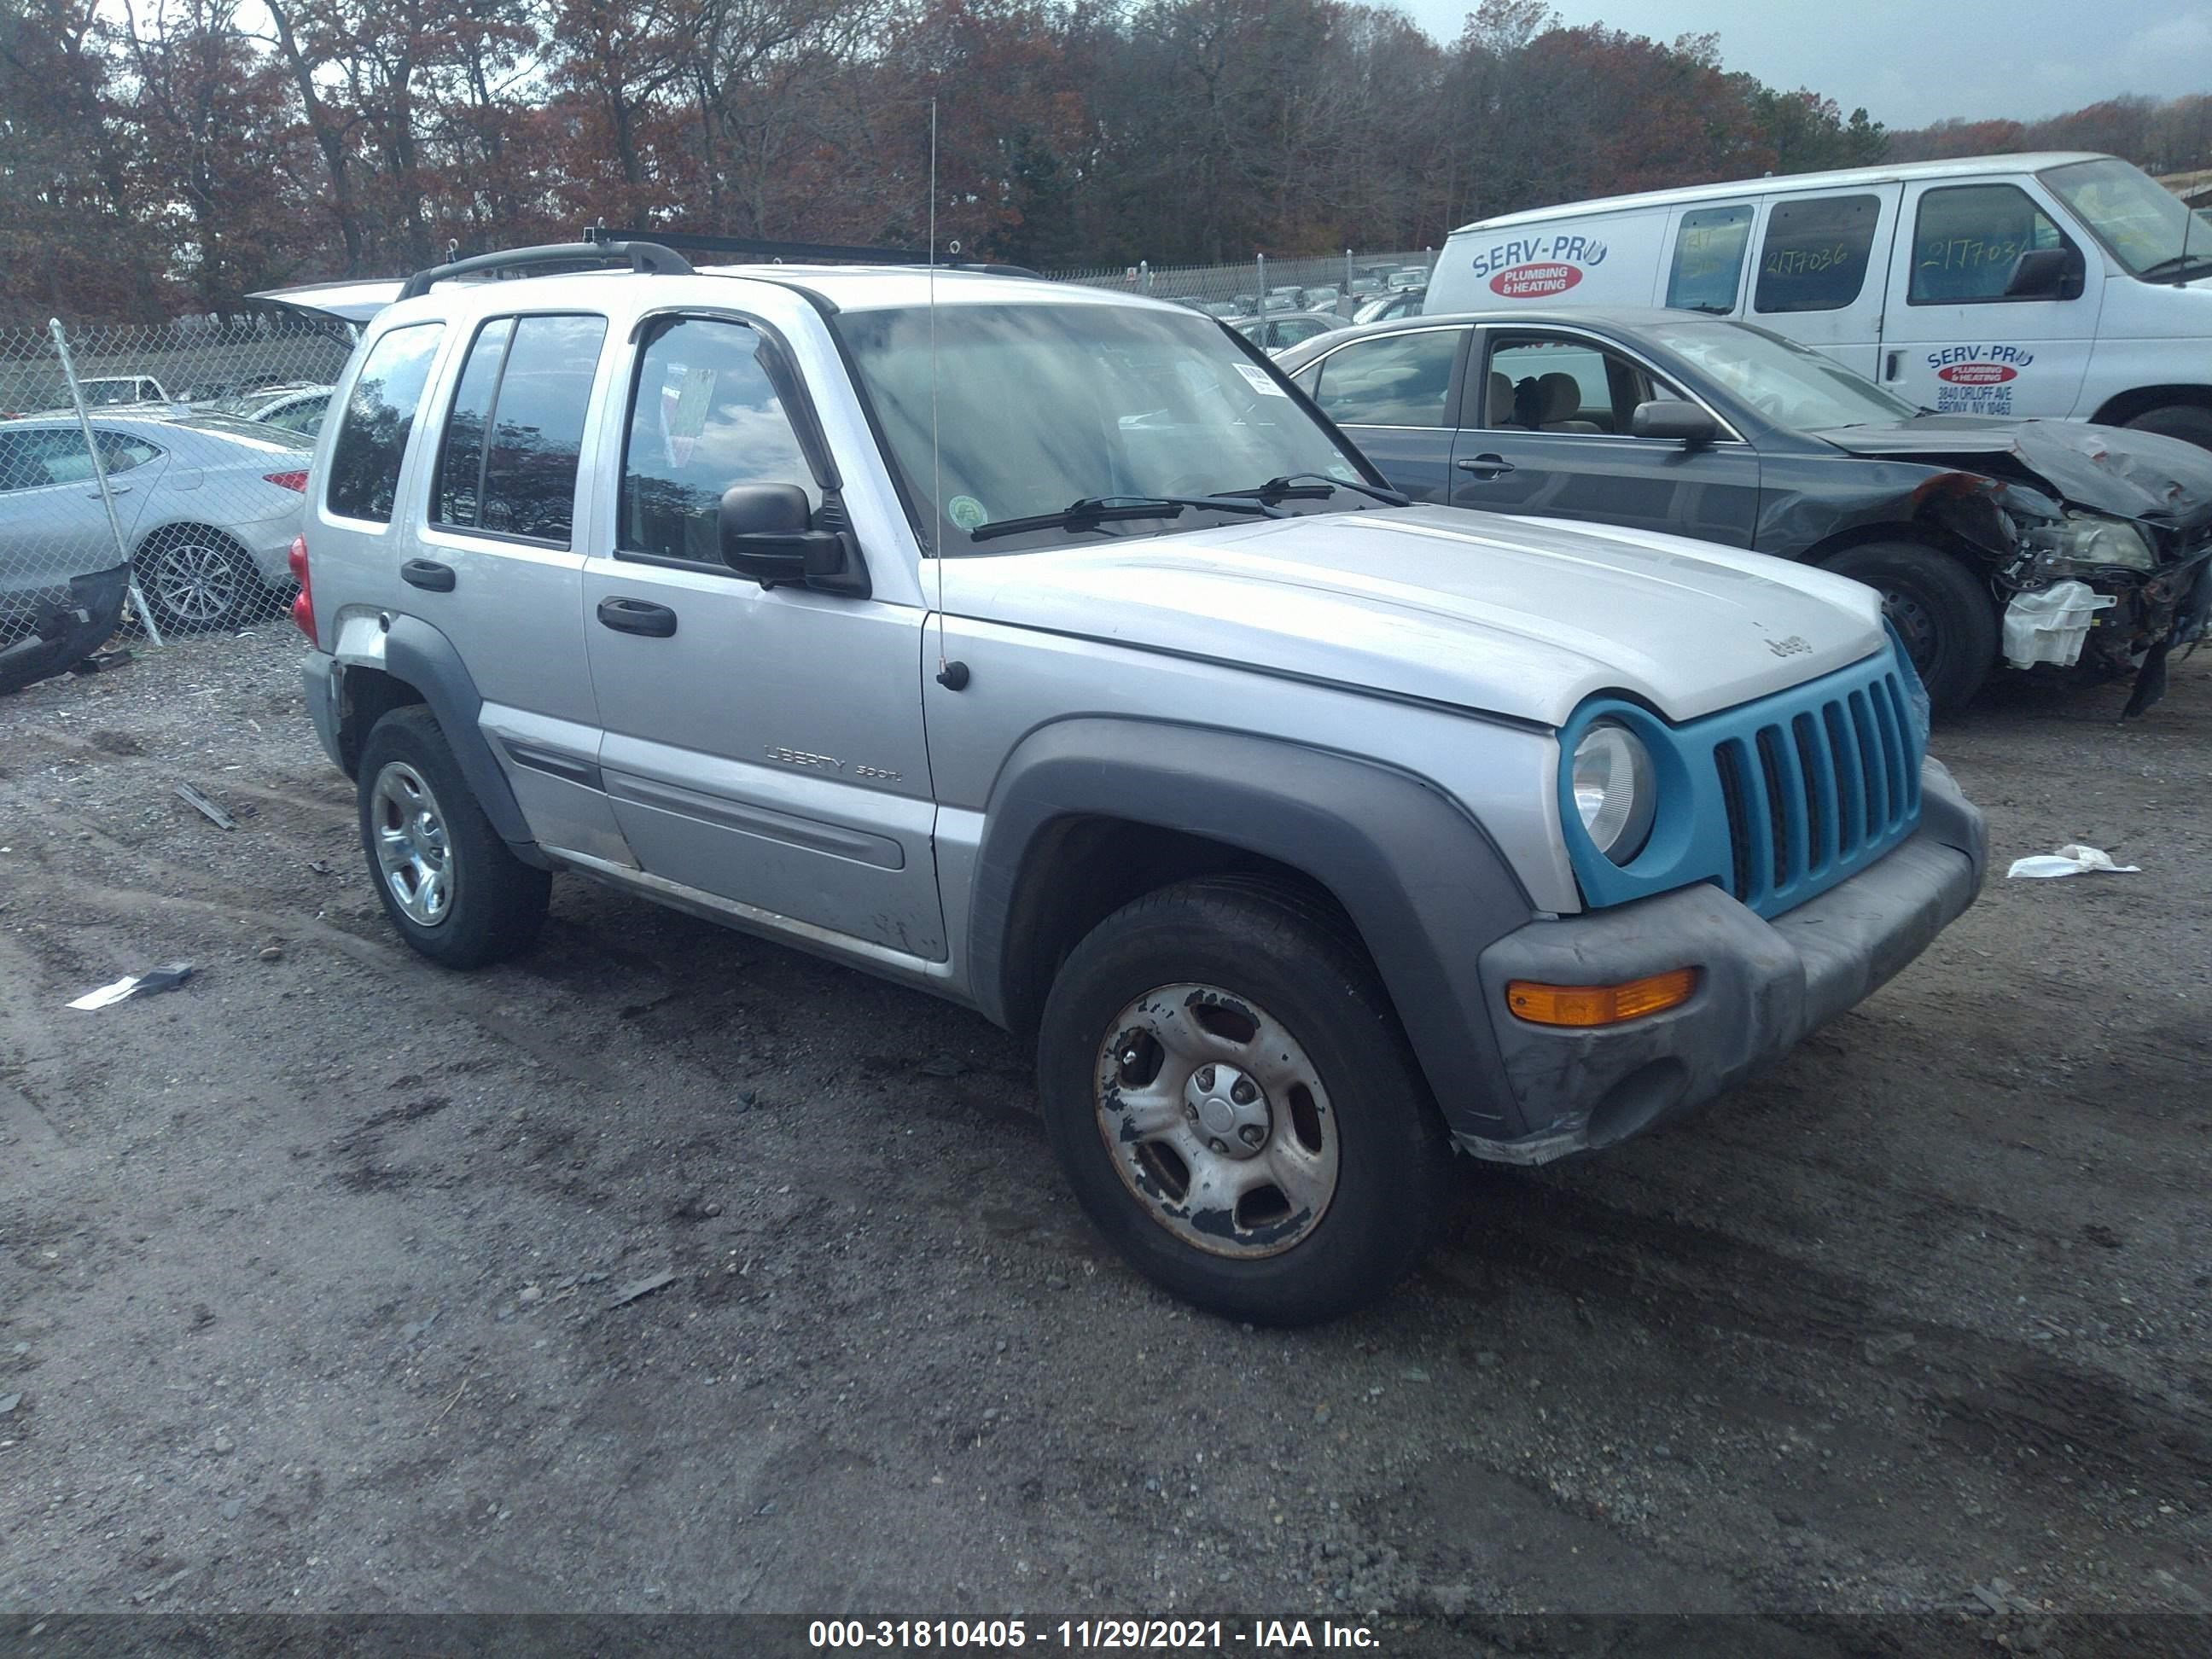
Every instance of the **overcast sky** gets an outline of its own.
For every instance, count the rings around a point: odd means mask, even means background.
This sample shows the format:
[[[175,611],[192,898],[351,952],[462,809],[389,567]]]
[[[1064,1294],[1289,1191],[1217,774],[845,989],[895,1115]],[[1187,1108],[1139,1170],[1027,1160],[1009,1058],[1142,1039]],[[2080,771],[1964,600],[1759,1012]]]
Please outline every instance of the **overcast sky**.
[[[1863,104],[1875,118],[1893,127],[1917,127],[1945,117],[2036,118],[2129,92],[2158,97],[2212,91],[2212,0],[1553,0],[1557,11],[1571,26],[1595,22],[1667,41],[1688,32],[1717,32],[1723,64],[1785,90],[1806,86],[1835,99],[1845,112]],[[1428,31],[1448,43],[1457,37],[1471,6],[1467,0],[1397,0]]]

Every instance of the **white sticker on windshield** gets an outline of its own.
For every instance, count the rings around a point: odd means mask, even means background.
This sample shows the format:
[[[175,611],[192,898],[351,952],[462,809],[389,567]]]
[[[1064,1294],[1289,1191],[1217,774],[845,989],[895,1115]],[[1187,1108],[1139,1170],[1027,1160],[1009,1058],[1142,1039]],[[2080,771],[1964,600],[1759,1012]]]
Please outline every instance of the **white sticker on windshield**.
[[[1240,374],[1258,391],[1265,394],[1287,398],[1286,391],[1256,365],[1239,362],[1235,366]]]

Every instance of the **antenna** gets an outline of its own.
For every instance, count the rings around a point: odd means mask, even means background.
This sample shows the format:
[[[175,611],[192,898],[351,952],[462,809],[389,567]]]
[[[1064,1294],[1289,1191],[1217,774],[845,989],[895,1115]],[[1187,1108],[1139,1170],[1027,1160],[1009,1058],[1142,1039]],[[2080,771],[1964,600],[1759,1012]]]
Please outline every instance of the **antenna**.
[[[926,278],[929,332],[930,417],[932,451],[932,519],[929,534],[930,555],[934,569],[935,604],[939,650],[938,683],[957,693],[968,684],[970,672],[964,662],[946,662],[945,644],[944,568],[941,538],[944,516],[939,425],[937,326],[934,281],[937,261],[938,102],[933,96],[930,100],[930,140],[928,231],[928,259]],[[957,253],[960,243],[951,242],[951,250]]]

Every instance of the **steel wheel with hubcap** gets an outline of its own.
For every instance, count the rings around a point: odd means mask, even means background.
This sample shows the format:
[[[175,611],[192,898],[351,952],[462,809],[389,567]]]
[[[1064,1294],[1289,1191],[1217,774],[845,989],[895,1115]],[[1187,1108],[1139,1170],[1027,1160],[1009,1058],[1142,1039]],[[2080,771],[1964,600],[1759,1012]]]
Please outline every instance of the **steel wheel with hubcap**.
[[[425,928],[442,924],[451,910],[455,878],[448,836],[436,798],[413,767],[394,760],[379,770],[370,794],[377,865],[386,890],[410,921]]]
[[[1099,1054],[1097,1125],[1122,1179],[1158,1224],[1196,1249],[1234,1258],[1271,1255],[1294,1247],[1321,1221],[1335,1191],[1339,1147],[1326,1088],[1304,1048],[1270,1014],[1216,986],[1177,983],[1154,989],[1125,1006]]]
[[[1287,1326],[1335,1317],[1384,1295],[1427,1248],[1445,1212],[1450,1153],[1441,1121],[1384,989],[1352,925],[1324,896],[1268,877],[1224,875],[1183,882],[1142,896],[1105,918],[1073,947],[1052,983],[1039,1030],[1039,1090],[1048,1131],[1064,1172],[1091,1218],[1138,1269],[1183,1298],[1233,1318]]]
[[[136,559],[141,590],[166,627],[179,631],[203,631],[223,626],[242,618],[254,599],[266,592],[242,547],[222,533],[194,526],[163,529],[148,540]]]

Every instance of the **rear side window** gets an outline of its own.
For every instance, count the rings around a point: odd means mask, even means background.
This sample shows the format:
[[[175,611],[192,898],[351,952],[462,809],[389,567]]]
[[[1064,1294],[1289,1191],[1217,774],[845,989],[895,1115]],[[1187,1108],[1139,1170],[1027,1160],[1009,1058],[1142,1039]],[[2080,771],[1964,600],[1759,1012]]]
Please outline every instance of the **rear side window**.
[[[1448,424],[1447,404],[1462,330],[1433,329],[1352,343],[1324,358],[1316,401],[1339,425],[1371,425],[1410,428],[1443,428]]]
[[[1666,300],[1666,307],[1724,315],[1734,311],[1738,298],[1742,265],[1748,242],[1753,209],[1749,203],[1686,211],[1679,226]]]
[[[789,483],[801,487],[813,508],[821,506],[821,494],[788,416],[758,356],[760,336],[744,324],[707,319],[673,319],[650,340],[641,357],[624,451],[618,551],[720,564],[719,505],[724,490],[740,483]]]
[[[558,315],[492,319],[482,326],[465,363],[441,444],[433,517],[439,524],[567,547],[570,544],[580,440],[606,322],[598,316]]]
[[[325,504],[332,514],[380,523],[389,523],[409,436],[443,331],[442,323],[405,325],[386,333],[370,348],[346,404],[338,435],[331,453]]]
[[[1870,194],[1785,201],[1775,204],[1768,218],[1754,299],[1755,309],[1763,314],[1843,309],[1855,302],[1863,290],[1880,213],[1880,198]]]
[[[1930,189],[1921,198],[1916,216],[1908,301],[1909,305],[1976,303],[2002,301],[2014,269],[2022,253],[2064,246],[2065,236],[2023,191],[2008,183]]]

